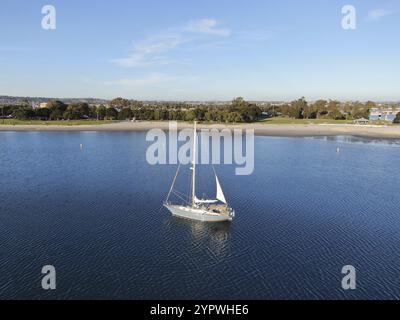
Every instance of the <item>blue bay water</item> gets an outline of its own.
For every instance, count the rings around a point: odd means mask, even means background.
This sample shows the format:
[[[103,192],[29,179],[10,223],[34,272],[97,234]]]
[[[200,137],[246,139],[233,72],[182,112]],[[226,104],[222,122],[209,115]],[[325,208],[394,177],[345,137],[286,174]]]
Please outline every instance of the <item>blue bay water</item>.
[[[0,136],[0,298],[57,299],[87,298],[170,299],[239,299],[400,298],[400,220],[399,167],[400,141],[392,140],[379,141],[347,137],[329,138],[297,138],[255,137],[255,170],[252,176],[235,176],[234,166],[216,166],[227,198],[237,215],[233,223],[206,224],[173,218],[161,205],[168,191],[176,169],[174,165],[149,166],[144,155],[148,146],[144,133],[120,133],[84,132],[76,133],[2,132]],[[41,289],[41,267],[48,264],[55,265],[57,272],[57,290],[48,292]],[[341,290],[342,266],[351,264],[357,268],[357,291]],[[199,166],[199,193],[212,192],[213,180],[208,167]],[[190,174],[184,170],[177,186],[184,191]]]

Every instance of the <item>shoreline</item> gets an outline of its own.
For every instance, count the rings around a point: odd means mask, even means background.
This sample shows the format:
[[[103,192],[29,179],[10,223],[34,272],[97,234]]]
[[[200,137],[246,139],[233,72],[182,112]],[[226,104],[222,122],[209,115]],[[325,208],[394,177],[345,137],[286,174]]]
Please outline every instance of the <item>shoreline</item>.
[[[341,124],[273,124],[251,123],[242,123],[240,124],[198,124],[198,129],[205,129],[209,128],[220,129],[254,129],[256,135],[263,136],[301,137],[322,136],[355,136],[368,138],[391,139],[400,139],[400,126],[383,126],[363,125]],[[0,125],[0,132],[82,132],[86,131],[113,132],[142,132],[157,128],[164,130],[168,130],[169,122],[147,121],[141,122],[122,122],[109,124],[77,125],[68,126],[56,125]],[[192,124],[181,122],[178,125],[178,129],[192,128]]]

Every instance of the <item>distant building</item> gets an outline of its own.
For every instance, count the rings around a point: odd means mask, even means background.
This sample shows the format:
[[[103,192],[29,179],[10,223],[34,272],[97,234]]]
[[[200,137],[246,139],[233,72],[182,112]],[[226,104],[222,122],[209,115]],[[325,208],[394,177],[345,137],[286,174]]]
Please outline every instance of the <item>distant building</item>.
[[[386,107],[384,108],[372,108],[370,111],[370,115],[369,120],[377,120],[394,121],[394,120],[396,116],[400,111],[400,107],[393,108],[391,107]]]
[[[48,104],[47,102],[45,103],[40,103],[39,107],[42,109],[45,108],[47,108]]]

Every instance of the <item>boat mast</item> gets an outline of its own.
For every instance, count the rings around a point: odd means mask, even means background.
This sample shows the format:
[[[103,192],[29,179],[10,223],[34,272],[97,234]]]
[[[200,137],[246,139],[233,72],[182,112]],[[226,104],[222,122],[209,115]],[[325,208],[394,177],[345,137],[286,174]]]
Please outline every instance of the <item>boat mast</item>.
[[[194,208],[195,204],[195,198],[196,196],[195,189],[196,183],[195,185],[196,179],[196,154],[197,140],[196,125],[196,121],[194,121],[194,131],[193,138],[194,136],[193,149],[193,164],[192,183],[192,205]]]

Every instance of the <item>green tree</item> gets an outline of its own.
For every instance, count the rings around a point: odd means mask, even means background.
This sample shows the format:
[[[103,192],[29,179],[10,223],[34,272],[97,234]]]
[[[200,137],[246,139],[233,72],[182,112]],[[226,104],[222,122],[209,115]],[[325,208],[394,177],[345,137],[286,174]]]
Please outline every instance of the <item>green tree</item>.
[[[259,119],[261,115],[262,111],[257,105],[249,103],[250,102],[245,101],[242,97],[238,97],[233,100],[230,106],[224,108],[222,116],[223,117],[222,121],[229,122],[239,122],[239,117],[241,122],[253,122]],[[234,113],[233,115],[229,115],[229,113]]]
[[[109,120],[116,120],[118,116],[118,113],[116,109],[111,107],[106,109],[106,118]]]
[[[63,112],[65,112],[67,105],[61,101],[55,100],[51,100],[47,102],[47,108],[51,110],[59,109]]]
[[[188,110],[185,114],[185,121],[192,121],[196,120],[196,113],[194,109],[192,109]]]
[[[121,120],[130,120],[133,116],[132,110],[129,108],[123,108],[119,114],[118,115],[118,119]]]
[[[50,109],[50,120],[59,120],[63,118],[63,116],[64,112],[63,112],[59,109],[54,109],[52,112]]]
[[[400,111],[396,116],[393,122],[397,124],[400,124]]]
[[[327,116],[331,119],[338,120],[342,120],[346,118],[344,114],[341,111],[341,104],[339,101],[335,100],[330,100],[327,105],[327,109],[328,113]]]
[[[76,103],[69,105],[63,115],[64,119],[73,120],[89,118],[91,114],[91,111],[88,104],[86,103],[78,102],[80,103]]]
[[[367,101],[365,104],[365,107],[368,109],[376,108],[377,107],[376,103],[371,101]]]
[[[14,110],[12,114],[12,117],[17,119],[20,120],[25,120],[32,119],[35,115],[35,114],[32,109],[28,108],[19,108],[15,110]]]
[[[127,108],[131,106],[131,102],[129,100],[119,97],[115,99],[113,99],[110,103],[110,107],[115,108]]]
[[[364,118],[368,119],[369,117],[369,110],[367,109],[357,109],[353,111],[352,116],[355,119],[359,119]]]
[[[68,106],[64,103],[60,101],[56,100],[49,100],[51,101],[47,102],[47,107],[50,111],[50,119],[53,120],[58,120],[62,119],[63,115],[66,110]]]
[[[231,111],[234,111],[242,109],[247,107],[248,106],[248,102],[245,101],[244,98],[240,97],[234,98],[231,104]]]
[[[209,110],[209,111],[206,112],[204,117],[205,121],[209,121],[208,122],[216,120],[215,119],[215,117],[213,112]]]
[[[303,119],[305,115],[305,110],[307,109],[308,105],[308,104],[304,97],[303,97],[299,99],[291,102],[291,103],[289,111],[289,116],[296,119]]]
[[[35,117],[39,118],[41,120],[49,120],[51,111],[47,108],[40,108],[35,111]]]
[[[99,120],[103,120],[106,116],[106,110],[107,108],[103,105],[101,105],[96,107],[96,118]]]
[[[313,109],[315,113],[316,111],[316,118],[318,118],[326,116],[328,114],[327,107],[327,101],[325,100],[320,99],[316,101],[315,101],[313,105]]]
[[[329,117],[330,118],[336,120],[343,120],[345,119],[345,115],[343,115],[339,108],[335,108],[335,109],[330,110],[328,115]]]

